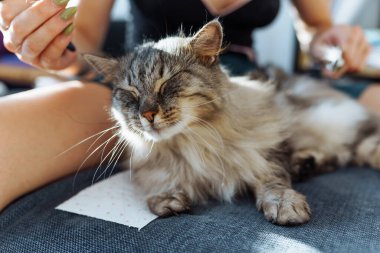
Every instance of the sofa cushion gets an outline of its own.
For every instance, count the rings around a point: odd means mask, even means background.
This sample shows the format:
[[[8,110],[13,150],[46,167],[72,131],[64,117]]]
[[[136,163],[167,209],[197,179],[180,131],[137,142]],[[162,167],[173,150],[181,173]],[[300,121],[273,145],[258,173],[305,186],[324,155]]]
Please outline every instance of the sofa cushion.
[[[380,252],[380,172],[369,169],[350,168],[313,178],[306,182],[295,184],[295,188],[307,196],[313,213],[309,223],[294,227],[283,227],[274,225],[266,221],[261,213],[256,210],[254,202],[248,198],[237,200],[232,204],[212,202],[205,206],[196,206],[187,214],[155,220],[139,231],[136,229],[114,223],[56,210],[55,207],[91,183],[93,171],[81,172],[76,179],[72,176],[51,184],[17,200],[0,215],[0,252],[181,252],[369,252]]]

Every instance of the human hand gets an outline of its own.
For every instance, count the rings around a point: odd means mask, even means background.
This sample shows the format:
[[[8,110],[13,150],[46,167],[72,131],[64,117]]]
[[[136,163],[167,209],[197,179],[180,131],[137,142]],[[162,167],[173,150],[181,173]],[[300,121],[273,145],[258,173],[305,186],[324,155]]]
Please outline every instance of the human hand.
[[[61,70],[71,65],[77,59],[77,54],[70,50],[66,49],[72,39],[73,25],[73,19],[76,12],[76,7],[64,9],[70,0],[4,0],[0,2],[0,29],[4,36],[4,46],[10,51],[16,54],[19,59],[24,62],[39,68],[50,70]]]
[[[318,60],[322,60],[324,57],[326,47],[337,47],[341,49],[343,53],[344,65],[341,69],[334,71],[323,69],[323,73],[327,76],[333,78],[337,78],[348,72],[356,72],[363,68],[371,48],[365,37],[365,36],[361,28],[357,26],[337,25],[317,33],[310,45],[310,51],[313,57]]]

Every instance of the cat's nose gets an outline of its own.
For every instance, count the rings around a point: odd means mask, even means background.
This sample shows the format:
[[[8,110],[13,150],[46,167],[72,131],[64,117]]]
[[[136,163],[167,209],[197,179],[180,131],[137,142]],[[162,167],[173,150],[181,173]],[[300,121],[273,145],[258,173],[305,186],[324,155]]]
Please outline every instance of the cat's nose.
[[[154,118],[156,114],[156,112],[152,111],[146,111],[148,112],[144,112],[143,111],[142,116],[147,119],[150,123],[153,123],[154,122]]]

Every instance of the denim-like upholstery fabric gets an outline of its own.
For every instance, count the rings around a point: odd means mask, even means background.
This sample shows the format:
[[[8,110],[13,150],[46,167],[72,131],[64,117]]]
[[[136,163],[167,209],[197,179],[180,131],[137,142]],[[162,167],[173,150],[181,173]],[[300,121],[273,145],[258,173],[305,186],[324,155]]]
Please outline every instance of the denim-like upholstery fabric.
[[[263,215],[256,210],[254,203],[247,198],[237,201],[233,204],[212,203],[206,206],[195,207],[191,213],[154,221],[140,231],[121,225],[56,210],[53,208],[92,182],[92,171],[83,172],[78,175],[73,188],[73,176],[56,182],[16,201],[0,215],[0,252],[28,253],[35,252],[234,252],[380,252],[380,172],[367,169],[347,169],[317,177],[303,183],[296,184],[295,188],[306,195],[313,211],[312,220],[307,224],[296,227],[280,227],[265,221]]]

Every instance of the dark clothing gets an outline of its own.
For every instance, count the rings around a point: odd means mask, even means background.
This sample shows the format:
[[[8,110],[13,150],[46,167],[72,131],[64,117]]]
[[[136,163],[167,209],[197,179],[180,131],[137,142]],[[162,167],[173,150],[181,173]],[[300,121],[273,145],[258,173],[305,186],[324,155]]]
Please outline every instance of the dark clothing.
[[[157,40],[168,35],[176,35],[181,27],[186,35],[196,32],[200,28],[207,22],[216,18],[211,14],[200,0],[130,0],[131,8],[131,12],[133,20],[128,28],[127,42],[127,48],[130,49],[145,40]],[[225,44],[234,44],[248,47],[252,47],[252,32],[255,28],[264,26],[270,23],[275,17],[279,9],[280,0],[253,0],[228,15],[219,18],[223,26],[225,35]]]

